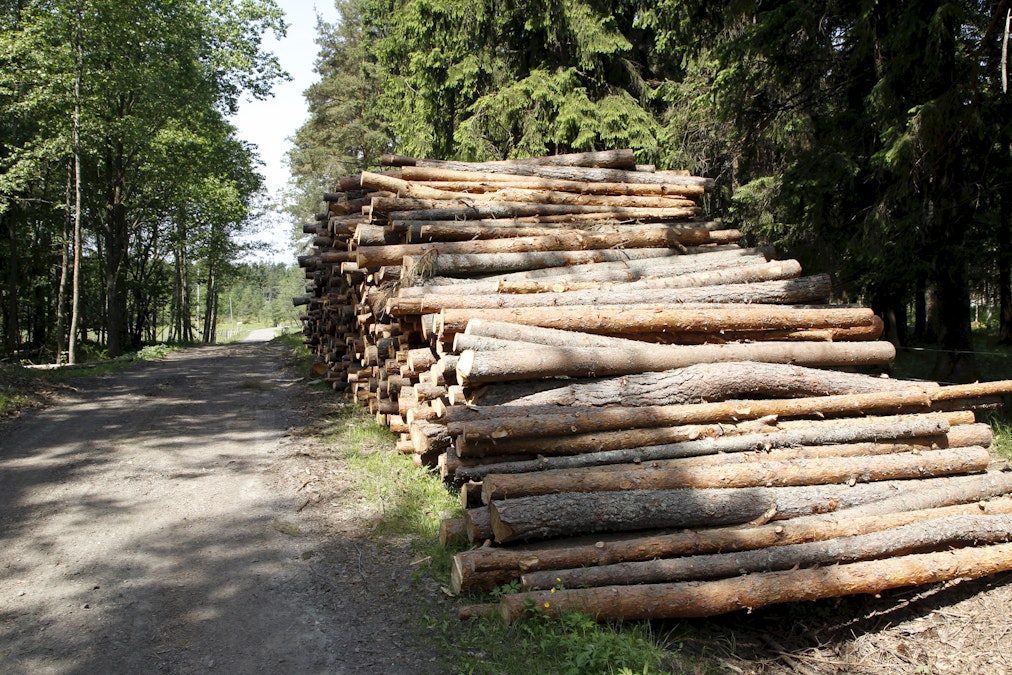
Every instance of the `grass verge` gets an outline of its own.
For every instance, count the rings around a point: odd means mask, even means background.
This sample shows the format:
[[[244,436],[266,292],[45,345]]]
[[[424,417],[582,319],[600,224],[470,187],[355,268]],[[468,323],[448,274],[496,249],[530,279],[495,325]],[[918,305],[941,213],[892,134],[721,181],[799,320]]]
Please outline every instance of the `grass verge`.
[[[495,675],[529,675],[532,663],[538,663],[538,672],[565,674],[637,674],[665,672],[707,672],[696,667],[674,670],[664,667],[677,656],[666,649],[666,637],[655,632],[647,621],[618,624],[600,624],[586,616],[574,613],[556,621],[533,615],[509,627],[492,618],[461,623],[455,618],[427,619],[445,653],[452,654],[453,672]],[[439,546],[438,533],[441,518],[461,514],[459,501],[432,472],[414,466],[410,458],[393,452],[393,435],[357,406],[347,406],[334,418],[327,440],[335,453],[357,476],[356,492],[377,510],[376,534],[407,538],[413,548],[425,561],[418,573],[429,575],[444,584],[448,583],[452,554],[456,551]],[[500,594],[514,590],[508,586],[495,593],[469,597],[472,602],[496,602]]]
[[[451,654],[451,672],[496,675],[530,675],[532,662],[537,664],[538,673],[638,675],[665,672],[704,673],[718,671],[705,667],[705,659],[688,666],[685,658],[670,649],[666,635],[655,631],[649,622],[600,624],[589,617],[575,613],[553,621],[535,614],[508,627],[493,618],[462,622],[453,617],[423,617],[445,654]],[[393,452],[394,436],[358,406],[348,405],[333,418],[326,442],[356,477],[355,491],[379,513],[374,528],[378,535],[405,538],[424,562],[415,573],[426,575],[448,584],[451,558],[456,551],[439,546],[438,531],[442,518],[462,515],[458,497],[447,490],[438,476],[414,465],[410,457]],[[467,602],[496,602],[499,595],[516,589],[506,586],[495,593],[469,596]]]

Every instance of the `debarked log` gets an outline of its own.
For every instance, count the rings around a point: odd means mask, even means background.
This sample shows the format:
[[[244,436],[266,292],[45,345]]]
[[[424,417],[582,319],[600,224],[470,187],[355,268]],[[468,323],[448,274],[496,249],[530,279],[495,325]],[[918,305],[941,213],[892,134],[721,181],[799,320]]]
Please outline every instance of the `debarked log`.
[[[741,257],[725,257],[704,261],[697,265],[688,264],[696,255],[661,259],[669,264],[648,267],[641,271],[627,267],[600,270],[597,274],[581,273],[580,266],[570,269],[570,274],[550,276],[546,278],[514,281],[493,278],[456,284],[430,284],[401,288],[397,297],[419,299],[436,295],[469,296],[492,295],[498,293],[524,294],[537,293],[561,293],[597,291],[624,291],[663,288],[686,288],[766,281],[784,280],[799,277],[801,269],[795,261],[766,262],[763,256]]]
[[[668,210],[692,208],[697,205],[695,199],[682,195],[611,195],[583,194],[544,190],[532,190],[514,187],[504,187],[498,190],[479,190],[472,192],[453,192],[418,183],[408,183],[395,197],[373,197],[370,201],[373,213],[399,213],[415,210],[465,209],[469,212],[476,212],[496,215],[487,208],[503,205],[511,206],[507,217],[523,217],[539,215],[556,215],[572,213],[595,213],[599,212],[583,210],[588,208],[607,209]],[[552,206],[561,207],[578,207],[579,211],[547,209]]]
[[[387,214],[390,221],[409,220],[458,220],[462,221],[498,218],[554,217],[566,220],[581,218],[595,220],[686,220],[694,218],[700,210],[694,206],[658,207],[587,206],[581,205],[535,204],[520,202],[479,202],[475,200],[461,200],[457,202],[441,202],[437,200],[429,202],[376,197],[372,201],[372,208]]]
[[[990,453],[981,447],[931,450],[873,456],[808,458],[711,466],[560,469],[521,474],[488,474],[483,478],[482,498],[484,502],[537,495],[584,492],[614,492],[630,490],[665,490],[683,488],[735,488],[804,486],[845,482],[854,483],[901,479],[935,477],[985,471],[990,461]]]
[[[563,376],[574,377],[592,377],[663,371],[703,363],[754,361],[812,366],[841,366],[878,365],[891,362],[895,356],[895,347],[886,341],[842,342],[763,341],[765,342],[691,345],[645,345],[636,349],[543,347],[535,350],[511,350],[492,352],[468,350],[461,354],[457,367],[458,381],[467,387],[483,383]]]
[[[434,313],[449,308],[498,308],[531,307],[590,306],[609,304],[633,305],[644,304],[712,303],[791,304],[820,304],[828,300],[831,290],[829,275],[816,275],[794,279],[708,286],[644,289],[630,283],[597,289],[554,293],[457,295],[437,294],[414,298],[396,297],[387,301],[386,311],[393,316]]]
[[[767,260],[773,254],[763,249],[750,249],[723,246],[704,249],[687,249],[686,255],[663,255],[658,257],[632,258],[609,262],[591,262],[575,264],[568,266],[551,266],[488,276],[478,279],[451,277],[427,277],[422,285],[400,288],[399,297],[419,297],[431,293],[461,294],[470,293],[496,293],[500,283],[512,283],[528,281],[634,281],[647,278],[688,274],[703,271],[758,264]]]
[[[793,544],[740,552],[623,563],[588,568],[532,572],[521,576],[523,587],[528,590],[664,583],[725,578],[749,573],[777,571],[854,562],[964,546],[977,546],[1009,541],[1012,537],[1012,516],[1007,513],[988,515],[955,515],[904,525],[875,532],[800,544]],[[1007,508],[1008,499],[998,503]]]
[[[713,179],[667,172],[652,173],[605,168],[595,168],[555,166],[454,162],[418,159],[415,166],[423,168],[434,168],[461,171],[534,176],[555,179],[583,181],[588,182],[666,184],[677,185],[700,185],[709,190],[715,185]],[[415,173],[405,172],[405,176],[418,177]]]
[[[552,617],[571,611],[581,611],[602,620],[621,619],[629,620],[640,619],[712,616],[742,609],[750,610],[776,603],[813,600],[862,593],[878,593],[891,589],[961,579],[974,579],[1012,569],[1012,544],[998,544],[979,548],[969,547],[952,551],[919,554],[805,570],[763,573],[710,582],[690,582],[566,590],[554,593],[547,591],[503,595],[500,601],[502,617],[509,622],[517,620],[530,606]]]
[[[631,281],[627,284],[611,282],[605,287],[601,282],[587,281],[563,281],[550,279],[542,281],[500,281],[496,290],[500,293],[521,294],[584,291],[596,289],[618,291],[629,290],[685,288],[784,280],[800,277],[802,269],[796,260],[785,260],[759,263],[750,265],[740,264],[732,267]]]
[[[545,190],[559,192],[570,192],[586,195],[647,196],[679,197],[696,199],[706,194],[702,185],[670,185],[635,183],[595,183],[510,175],[506,174],[470,174],[449,171],[444,173],[438,180],[431,177],[419,178],[406,178],[426,187],[471,194],[478,194],[513,189],[532,190]],[[411,174],[416,174],[418,170],[412,170]]]
[[[581,332],[610,335],[633,335],[641,333],[688,332],[715,333],[722,331],[759,331],[837,328],[868,326],[875,324],[874,313],[869,308],[846,307],[787,307],[776,305],[722,306],[716,304],[674,306],[657,304],[630,308],[620,305],[561,307],[548,312],[538,308],[445,310],[440,313],[438,329],[444,342],[456,332],[463,332],[471,319],[484,319]]]

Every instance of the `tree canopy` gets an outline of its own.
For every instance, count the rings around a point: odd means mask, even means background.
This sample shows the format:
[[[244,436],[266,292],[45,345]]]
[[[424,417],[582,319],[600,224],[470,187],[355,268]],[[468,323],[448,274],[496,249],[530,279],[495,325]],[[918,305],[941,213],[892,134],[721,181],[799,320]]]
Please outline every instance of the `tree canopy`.
[[[0,223],[4,262],[4,352],[49,350],[64,337],[68,259],[77,254],[82,273],[81,333],[98,339],[113,356],[151,336],[159,313],[169,307],[176,339],[193,338],[189,289],[199,279],[211,290],[204,297],[213,306],[216,286],[239,252],[232,234],[251,217],[263,188],[252,149],[240,142],[227,118],[243,96],[264,97],[283,74],[276,58],[261,48],[264,31],[284,32],[283,14],[274,0],[22,0],[5,3],[0,19]],[[80,229],[80,248],[74,249],[73,230]]]
[[[297,176],[330,184],[339,174],[376,166],[379,150],[444,159],[483,160],[621,147],[633,147],[640,161],[715,177],[720,188],[710,202],[712,214],[734,223],[759,242],[773,243],[813,268],[833,271],[840,298],[867,301],[884,317],[893,341],[935,342],[951,354],[938,376],[972,376],[956,353],[970,348],[971,301],[1001,306],[1003,338],[1012,341],[1012,300],[1009,277],[1012,225],[1009,221],[1010,129],[1009,94],[1002,90],[1002,47],[1009,3],[923,0],[885,4],[865,0],[830,4],[801,0],[702,3],[695,0],[502,2],[498,0],[337,0],[341,23],[320,26],[320,83],[308,92],[313,109],[291,160]],[[368,129],[370,144],[331,143],[339,135],[362,139]],[[343,157],[340,166],[308,161],[310,157]]]

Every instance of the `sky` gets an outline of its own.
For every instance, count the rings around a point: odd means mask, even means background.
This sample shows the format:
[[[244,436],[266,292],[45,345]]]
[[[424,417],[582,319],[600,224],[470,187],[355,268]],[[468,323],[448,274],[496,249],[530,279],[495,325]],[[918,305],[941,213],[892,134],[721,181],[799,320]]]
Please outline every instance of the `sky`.
[[[318,77],[313,68],[317,53],[316,36],[316,17],[318,12],[329,23],[337,20],[337,11],[330,0],[289,0],[281,3],[289,26],[286,37],[278,42],[272,34],[265,36],[263,48],[277,54],[282,67],[291,75],[292,80],[275,86],[274,97],[263,101],[244,101],[237,115],[232,119],[240,138],[256,145],[263,164],[260,169],[272,198],[278,196],[289,180],[289,172],[285,157],[291,138],[308,116],[306,102],[302,94]],[[269,228],[260,238],[265,238],[282,250],[260,258],[278,262],[294,262],[293,254],[286,248],[293,225],[286,216],[271,215],[263,224]],[[305,220],[311,220],[313,214],[306,214]]]

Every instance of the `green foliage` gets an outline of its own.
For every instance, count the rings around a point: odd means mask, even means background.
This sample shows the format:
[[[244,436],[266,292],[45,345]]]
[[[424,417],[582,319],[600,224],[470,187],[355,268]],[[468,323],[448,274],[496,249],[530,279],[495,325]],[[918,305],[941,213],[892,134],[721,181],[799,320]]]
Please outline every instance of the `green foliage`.
[[[1001,457],[1008,459],[1012,459],[1012,424],[1006,419],[997,418],[991,419],[991,424],[994,435],[994,451]]]
[[[602,624],[583,614],[569,613],[558,619],[548,619],[534,612],[530,616],[506,628],[497,619],[482,619],[455,626],[451,647],[461,656],[457,666],[464,673],[501,675],[530,673],[531,663],[536,663],[538,672],[562,675],[606,675],[624,673],[647,673],[670,672],[659,668],[671,657],[648,623]]]
[[[240,96],[264,97],[282,73],[275,57],[261,50],[264,31],[283,32],[282,12],[274,0],[141,0],[126,2],[95,0],[44,2],[34,0],[15,4],[0,17],[0,217],[0,254],[8,263],[2,291],[4,353],[18,352],[26,341],[33,354],[44,354],[66,336],[55,335],[59,281],[64,252],[69,256],[75,151],[72,130],[80,126],[81,218],[84,298],[81,342],[97,333],[111,354],[121,353],[155,337],[155,323],[171,312],[180,339],[191,339],[193,302],[186,296],[201,279],[206,286],[204,315],[213,317],[217,286],[229,276],[232,264],[243,252],[232,237],[253,216],[262,184],[251,149],[238,141],[224,114],[235,110]],[[161,312],[171,296],[172,309]],[[203,333],[213,335],[213,322]]]
[[[297,324],[301,308],[294,307],[291,299],[305,294],[305,278],[303,270],[295,265],[286,265],[282,263],[244,263],[236,266],[224,289],[217,309],[219,323],[234,326],[240,322],[271,327]]]
[[[335,175],[316,159],[327,146],[342,167],[370,165],[378,142],[410,155],[481,160],[626,146],[640,150],[644,162],[659,157],[660,126],[656,121],[647,69],[649,43],[634,24],[637,3],[621,2],[520,3],[508,6],[496,3],[455,0],[417,0],[390,4],[376,0],[348,0],[337,3],[343,19],[338,26],[321,26],[320,83],[309,92],[311,118],[299,133],[293,159],[300,159],[298,171],[305,176]],[[343,138],[369,139],[361,130],[363,124],[379,134],[368,144],[345,142]]]

